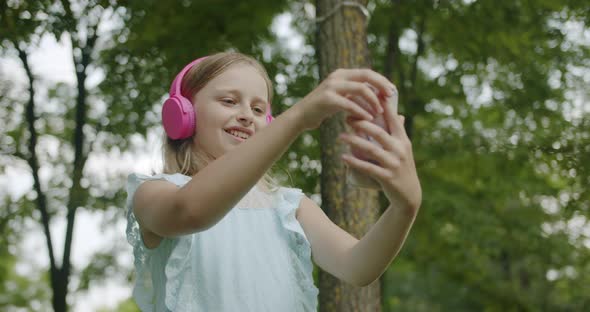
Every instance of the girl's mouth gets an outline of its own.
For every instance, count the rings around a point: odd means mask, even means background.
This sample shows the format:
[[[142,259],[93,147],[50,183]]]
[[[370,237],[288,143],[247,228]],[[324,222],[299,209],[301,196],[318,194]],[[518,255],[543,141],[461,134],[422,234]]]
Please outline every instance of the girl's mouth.
[[[224,128],[224,132],[226,133],[236,140],[240,142],[242,142],[246,140],[245,138],[242,138],[238,136],[232,134],[226,130]]]

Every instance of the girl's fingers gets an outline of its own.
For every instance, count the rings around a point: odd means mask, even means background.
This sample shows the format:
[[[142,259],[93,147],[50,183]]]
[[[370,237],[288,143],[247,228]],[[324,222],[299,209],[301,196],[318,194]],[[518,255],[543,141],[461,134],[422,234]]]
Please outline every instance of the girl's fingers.
[[[365,151],[370,157],[372,159],[376,160],[382,167],[389,168],[394,168],[398,167],[400,163],[399,160],[394,157],[391,157],[390,153],[389,153],[374,143],[357,135],[341,134],[339,138],[352,146],[350,147],[361,151]]]
[[[387,78],[380,74],[372,70],[368,69],[350,69],[344,70],[342,72],[344,79],[361,82],[369,82],[373,86],[379,89],[379,91],[388,96],[391,96],[395,87]]]
[[[385,151],[390,151],[398,155],[401,155],[403,151],[400,139],[396,136],[388,134],[384,129],[377,125],[371,122],[367,122],[363,120],[354,121],[350,121],[346,120],[351,126],[355,133],[361,133],[361,138],[363,135],[369,136],[374,141],[380,144]],[[375,142],[369,142],[375,146]]]
[[[399,133],[400,135],[404,134],[403,135],[407,136],[407,134],[404,125],[404,120],[402,115],[396,115],[394,116],[390,116],[389,121],[390,126],[392,129],[392,133]]]
[[[352,94],[360,97],[360,101],[364,101],[364,103],[357,103],[362,106],[367,110],[371,107],[371,112],[375,115],[382,112],[381,104],[378,97],[368,84],[352,81],[341,81],[337,84],[335,84],[335,88],[338,93],[349,98],[348,95]]]
[[[353,155],[347,154],[342,154],[341,157],[344,162],[349,166],[367,174],[375,178],[380,181],[385,181],[392,178],[391,173],[383,167],[379,166],[367,161],[359,159]]]
[[[373,120],[373,116],[359,105],[351,100],[345,97],[339,96],[336,102],[338,106],[347,111],[354,116],[356,116],[360,119]]]
[[[393,120],[397,114],[397,94],[396,94],[391,97],[387,99],[388,102],[384,107],[384,111],[383,118],[386,125],[389,133],[393,135],[396,131],[396,128],[394,124]],[[390,102],[388,101],[392,101],[395,103],[389,103]],[[393,91],[397,93],[396,89]]]

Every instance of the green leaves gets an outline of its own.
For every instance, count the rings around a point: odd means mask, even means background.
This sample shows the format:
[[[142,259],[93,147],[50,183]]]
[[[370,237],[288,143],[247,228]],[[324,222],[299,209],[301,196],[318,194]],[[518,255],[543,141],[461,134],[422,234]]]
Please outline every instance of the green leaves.
[[[388,308],[404,311],[437,310],[572,310],[588,304],[588,298],[557,291],[555,287],[574,288],[585,280],[588,265],[570,266],[577,274],[556,274],[553,280],[546,277],[548,273],[566,270],[564,259],[589,258],[588,248],[567,238],[577,232],[571,223],[586,222],[590,200],[581,181],[590,181],[588,174],[581,177],[578,171],[588,172],[588,165],[581,163],[588,153],[580,153],[590,144],[588,130],[580,126],[588,122],[588,113],[578,115],[573,123],[565,109],[571,101],[566,94],[580,88],[572,83],[554,87],[557,74],[567,72],[570,65],[582,62],[580,55],[589,56],[582,44],[569,42],[565,31],[561,26],[574,16],[582,16],[585,9],[575,4],[563,1],[495,2],[476,1],[469,4],[449,2],[405,4],[385,3],[382,11],[376,10],[372,22],[376,42],[386,41],[391,31],[401,35],[400,45],[421,40],[407,34],[420,34],[418,25],[425,18],[423,38],[425,45],[424,55],[418,55],[416,50],[401,49],[394,57],[399,60],[392,72],[397,84],[403,86],[400,110],[414,117],[413,144],[419,175],[423,184],[423,206],[408,240],[402,261],[410,261],[416,264],[413,271],[391,265],[391,290],[386,295],[397,297]],[[411,79],[412,63],[417,57],[422,64],[415,80]],[[373,50],[376,57],[385,57],[384,44],[374,44]]]
[[[374,1],[368,29],[373,68],[390,77],[400,90],[400,114],[411,117],[412,145],[423,192],[423,206],[404,248],[384,277],[384,311],[581,310],[590,304],[588,238],[583,230],[590,214],[590,119],[584,107],[588,97],[584,70],[590,58],[587,43],[571,40],[572,22],[588,32],[588,10],[586,1]],[[160,124],[158,109],[174,75],[189,61],[212,52],[232,49],[256,56],[264,64],[275,83],[274,115],[282,113],[318,84],[316,57],[312,45],[316,27],[303,2],[285,1],[242,2],[228,1],[117,1],[99,1],[72,13],[52,1],[13,1],[0,4],[0,32],[2,55],[15,55],[15,46],[30,53],[45,32],[63,40],[83,22],[89,25],[97,21],[98,12],[107,12],[116,27],[100,33],[87,73],[103,71],[105,79],[87,92],[88,118],[84,132],[98,152],[124,153],[131,148],[132,136],[143,135]],[[56,142],[59,153],[38,149],[42,167],[56,168],[46,186],[50,215],[63,216],[71,177],[76,86],[61,83],[49,86],[46,94],[38,92],[37,128],[43,140]],[[320,195],[319,131],[312,131],[300,136],[277,163],[277,173],[285,184],[301,188],[309,195]],[[25,96],[14,100],[8,91],[21,86],[2,81],[0,96],[3,135],[0,140],[4,152],[18,156],[0,162],[0,169],[22,164],[29,137],[24,118]],[[109,179],[85,176],[82,196],[86,209],[106,214],[105,225],[121,219],[124,196],[124,175],[114,175]],[[15,246],[21,238],[20,226],[25,219],[37,220],[34,191],[24,197],[4,204],[9,208],[0,213],[3,246]],[[269,27],[274,18],[288,10],[293,16],[293,26],[305,39],[297,60],[283,42],[279,42]],[[91,266],[81,269],[80,289],[91,287],[90,281],[109,275],[108,268],[116,262],[108,251],[99,254]],[[47,276],[28,280],[8,273],[0,275],[49,303],[48,288],[34,288],[38,280],[48,283]],[[14,272],[16,260],[9,248],[0,248],[0,272]],[[19,307],[27,297],[0,297],[0,306],[10,300]],[[83,48],[84,39],[74,35],[75,45]],[[0,283],[0,293],[6,293],[5,283]],[[123,303],[119,309],[135,308]]]

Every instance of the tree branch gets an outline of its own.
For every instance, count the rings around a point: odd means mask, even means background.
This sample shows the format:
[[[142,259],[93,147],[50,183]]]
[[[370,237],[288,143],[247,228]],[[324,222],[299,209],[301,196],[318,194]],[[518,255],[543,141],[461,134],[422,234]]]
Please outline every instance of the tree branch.
[[[34,182],[34,188],[37,194],[36,203],[41,214],[42,224],[44,229],[49,255],[52,283],[54,278],[56,278],[57,268],[55,261],[49,223],[50,225],[50,216],[47,208],[46,197],[41,189],[38,171],[39,171],[39,166],[36,154],[37,139],[38,135],[35,128],[35,123],[36,119],[35,115],[34,88],[34,77],[28,63],[28,56],[24,50],[19,47],[18,42],[12,42],[18,52],[19,57],[23,64],[29,83],[29,98],[26,109],[26,118],[30,134],[29,147],[29,155],[25,159],[31,168]],[[25,156],[17,152],[16,155]]]
[[[70,191],[69,201],[67,205],[67,221],[65,242],[63,258],[64,259],[63,270],[64,276],[68,277],[70,270],[70,260],[73,231],[75,221],[76,209],[84,204],[83,198],[85,193],[80,184],[89,151],[85,154],[84,151],[85,139],[83,131],[83,127],[87,122],[87,104],[86,106],[87,91],[85,87],[85,81],[87,77],[86,70],[91,60],[91,55],[98,37],[97,30],[102,19],[102,15],[94,26],[93,25],[85,42],[85,46],[81,48],[81,53],[80,62],[74,55],[73,59],[76,70],[77,84],[78,91],[76,103],[76,125],[72,141],[75,150],[74,163],[74,168],[72,181],[73,185]],[[72,49],[75,49],[75,45],[72,41]]]

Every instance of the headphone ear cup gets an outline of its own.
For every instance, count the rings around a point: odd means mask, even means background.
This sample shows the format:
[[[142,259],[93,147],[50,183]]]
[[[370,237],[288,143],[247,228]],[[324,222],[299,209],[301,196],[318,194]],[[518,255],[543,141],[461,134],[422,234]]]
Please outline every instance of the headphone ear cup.
[[[266,118],[267,124],[271,123],[274,119],[272,115],[271,114],[267,114]]]
[[[162,120],[164,128],[168,136],[172,139],[183,139],[193,135],[196,124],[195,112],[192,103],[187,99],[181,96],[173,95],[166,100],[162,108]]]

